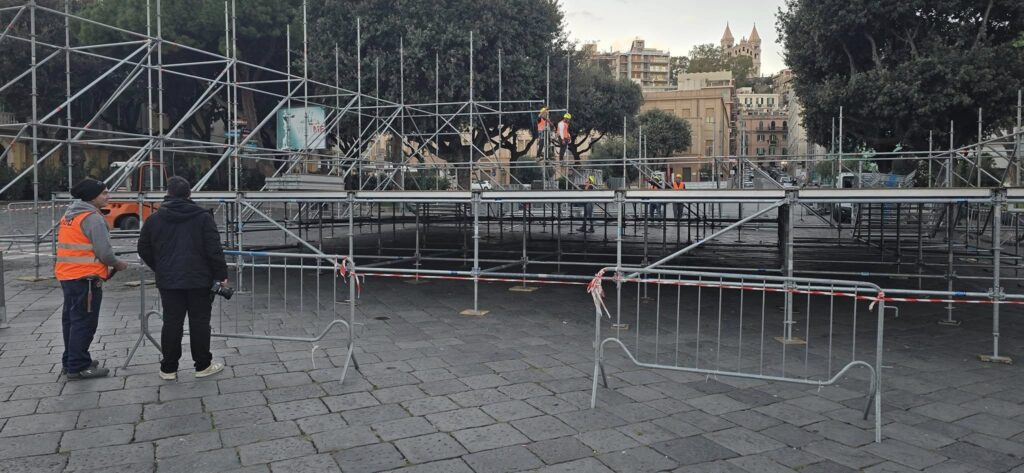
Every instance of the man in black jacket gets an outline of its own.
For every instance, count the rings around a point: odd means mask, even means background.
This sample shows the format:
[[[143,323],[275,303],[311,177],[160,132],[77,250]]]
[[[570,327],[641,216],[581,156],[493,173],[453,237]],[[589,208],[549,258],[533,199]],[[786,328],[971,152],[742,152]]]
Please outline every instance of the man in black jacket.
[[[212,361],[210,350],[212,300],[211,289],[216,280],[227,285],[227,267],[217,227],[211,212],[190,201],[190,183],[183,178],[175,176],[167,181],[168,194],[159,210],[148,218],[142,228],[138,244],[138,253],[143,260],[156,274],[156,284],[161,296],[163,309],[163,326],[161,334],[162,356],[159,376],[165,380],[175,380],[181,353],[184,319],[188,314],[191,352],[197,378],[209,376],[223,370],[225,364]]]

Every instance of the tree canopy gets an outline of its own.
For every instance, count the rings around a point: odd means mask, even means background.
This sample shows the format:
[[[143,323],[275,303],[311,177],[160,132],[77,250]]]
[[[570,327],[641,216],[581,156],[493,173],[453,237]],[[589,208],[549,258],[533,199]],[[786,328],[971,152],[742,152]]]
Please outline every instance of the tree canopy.
[[[691,141],[691,131],[689,123],[685,120],[671,113],[658,109],[651,109],[640,114],[636,120],[638,125],[642,127],[648,156],[653,157],[669,157],[690,147]]]
[[[621,125],[621,117],[637,112],[641,99],[639,88],[629,83],[621,83],[589,65],[589,58],[572,48],[565,36],[562,11],[557,0],[511,0],[497,3],[460,0],[439,3],[390,0],[330,0],[310,8],[309,35],[318,39],[310,47],[310,74],[333,83],[335,54],[334,47],[338,44],[343,86],[353,90],[357,83],[356,18],[360,18],[363,92],[397,103],[402,97],[401,45],[404,69],[404,103],[435,103],[435,85],[440,102],[466,102],[469,98],[470,36],[473,32],[473,98],[477,101],[496,101],[499,97],[499,51],[501,58],[501,99],[506,100],[535,100],[547,97],[546,69],[550,59],[550,106],[554,111],[566,107],[566,74],[569,78],[569,102],[575,138],[571,150],[576,154],[587,151],[592,140]],[[502,116],[500,131],[496,114],[478,115],[472,139],[478,149],[500,136],[501,146],[511,152],[513,161],[525,155],[533,143],[518,143],[516,131],[532,129],[536,116],[533,112]],[[429,150],[450,161],[464,161],[469,156],[459,136],[443,136],[425,143]],[[406,128],[433,129],[433,118],[406,119]],[[538,110],[543,104],[539,102],[518,109]],[[469,128],[464,117],[454,124],[461,129]],[[380,91],[376,91],[376,68],[379,63]],[[435,59],[439,75],[435,80]],[[411,137],[414,143],[424,138]]]
[[[746,87],[751,85],[749,77],[754,64],[749,56],[729,56],[722,48],[711,43],[694,45],[689,54],[686,72],[690,73],[722,71],[726,70],[731,71],[737,87]]]
[[[1024,28],[1024,3],[1019,0],[907,0],[903,1],[865,0],[789,0],[778,14],[778,29],[785,52],[785,60],[795,75],[794,89],[804,105],[804,121],[810,137],[821,145],[830,141],[832,120],[844,106],[844,135],[851,144],[862,144],[885,151],[901,143],[904,149],[927,149],[929,131],[934,129],[936,138],[942,137],[951,120],[955,122],[954,139],[958,145],[977,141],[977,109],[982,108],[985,133],[1007,128],[1015,115],[1016,93],[1024,84],[1024,46],[1019,39]]]

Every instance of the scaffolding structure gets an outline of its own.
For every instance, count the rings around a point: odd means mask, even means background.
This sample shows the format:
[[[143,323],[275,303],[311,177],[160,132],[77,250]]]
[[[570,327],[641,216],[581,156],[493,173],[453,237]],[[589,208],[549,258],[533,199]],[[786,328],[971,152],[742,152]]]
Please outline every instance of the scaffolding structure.
[[[285,72],[239,60],[235,2],[224,3],[225,53],[202,51],[163,37],[160,0],[147,1],[147,32],[141,33],[99,23],[72,13],[66,0],[63,12],[29,0],[22,5],[0,8],[6,27],[0,35],[0,48],[12,42],[31,49],[29,68],[0,87],[0,94],[19,81],[31,81],[31,113],[27,121],[0,125],[0,138],[8,139],[0,164],[9,158],[15,142],[30,146],[31,163],[10,182],[0,184],[1,194],[23,179],[33,180],[33,233],[3,236],[4,241],[32,247],[37,279],[54,238],[58,207],[70,199],[63,188],[46,207],[40,200],[40,167],[58,153],[67,157],[67,184],[77,179],[70,159],[76,146],[128,152],[127,162],[106,180],[112,190],[121,187],[141,165],[160,166],[180,155],[208,158],[212,165],[195,183],[193,199],[215,209],[228,246],[236,252],[273,248],[349,257],[364,275],[422,280],[449,278],[471,281],[475,300],[468,314],[485,314],[477,296],[481,282],[507,282],[520,289],[546,283],[584,283],[605,266],[686,271],[721,270],[773,275],[876,279],[888,297],[944,303],[942,322],[954,325],[953,309],[962,302],[991,304],[994,350],[983,359],[1009,362],[999,349],[1000,307],[1015,311],[1024,294],[1009,292],[1007,282],[1023,280],[1019,205],[1024,203],[1020,169],[1024,140],[1019,97],[1016,129],[994,137],[983,137],[981,110],[977,143],[931,151],[855,154],[842,150],[842,111],[836,144],[826,156],[713,156],[713,186],[683,190],[649,189],[654,176],[678,158],[651,158],[640,145],[638,155],[607,162],[595,160],[569,164],[540,160],[544,189],[518,182],[500,157],[500,146],[478,146],[471,140],[484,118],[531,114],[547,101],[521,98],[475,96],[472,32],[466,40],[470,63],[465,102],[404,103],[404,60],[398,66],[403,92],[397,103],[366,92],[360,38],[357,33],[357,82],[353,90],[333,82],[309,78],[305,26],[301,74],[292,70],[291,45]],[[864,161],[911,160],[928,169],[924,188],[791,188],[772,178],[764,168],[771,163],[833,163],[833,177],[845,172],[862,175]],[[129,89],[145,84],[147,120],[144,134],[96,129],[101,116]],[[301,109],[307,124],[312,106],[326,110],[322,128],[305,127],[298,147],[262,145],[256,138],[283,111]],[[185,137],[180,131],[200,110],[218,101],[225,104],[226,139],[224,143]],[[173,76],[195,81],[202,92],[188,110],[166,124],[164,77]],[[634,189],[579,190],[592,170],[622,165],[638,171]],[[44,65],[65,61],[65,95],[54,108],[39,105],[38,84]],[[430,155],[427,143],[441,136],[463,137],[469,134],[466,161],[445,163]],[[277,102],[243,136],[239,96],[243,90]],[[407,178],[410,159],[419,172],[455,173],[456,189],[416,189]],[[116,43],[71,45],[70,29],[83,22],[124,36]],[[154,172],[134,192],[112,192],[114,200],[160,203],[163,175]],[[80,55],[110,64],[78,91],[71,90],[74,59]],[[72,109],[98,85],[113,82],[114,92],[84,120],[73,120]],[[275,172],[261,190],[243,190],[243,170],[252,163],[272,163]],[[64,44],[47,43],[36,36],[41,15],[64,22]],[[310,147],[354,122],[356,131],[351,146]],[[170,62],[163,51],[172,47],[191,51],[207,59],[186,63]],[[401,159],[392,162],[375,152],[390,138],[400,141]],[[558,176],[577,189],[548,191],[547,180]],[[227,190],[209,190],[213,177],[226,172]],[[29,37],[10,34],[19,22],[30,24]],[[267,78],[247,81],[245,69],[261,71]],[[310,185],[309,170],[316,169],[320,187]],[[207,75],[184,71],[200,64]],[[502,189],[500,175],[509,176],[512,184]],[[995,159],[1005,165],[997,172],[988,163]],[[791,320],[792,303],[786,302],[786,320]],[[484,189],[483,181],[494,182],[498,189]]]

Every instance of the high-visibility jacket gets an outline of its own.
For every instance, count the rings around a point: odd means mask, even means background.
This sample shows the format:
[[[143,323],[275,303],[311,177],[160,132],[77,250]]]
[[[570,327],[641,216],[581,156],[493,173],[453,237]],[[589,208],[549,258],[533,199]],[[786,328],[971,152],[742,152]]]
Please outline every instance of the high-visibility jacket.
[[[58,280],[74,280],[94,276],[106,280],[109,276],[109,267],[96,258],[92,243],[82,230],[82,222],[94,212],[82,212],[69,221],[66,216],[61,219],[59,226],[55,275]]]
[[[569,122],[563,119],[558,123],[557,128],[558,137],[564,141],[568,141],[571,137],[569,131]]]
[[[685,183],[682,181],[673,181],[672,185],[674,190],[681,190],[685,189]]]
[[[548,119],[542,117],[538,120],[536,128],[538,133],[542,133],[550,128],[550,123]]]

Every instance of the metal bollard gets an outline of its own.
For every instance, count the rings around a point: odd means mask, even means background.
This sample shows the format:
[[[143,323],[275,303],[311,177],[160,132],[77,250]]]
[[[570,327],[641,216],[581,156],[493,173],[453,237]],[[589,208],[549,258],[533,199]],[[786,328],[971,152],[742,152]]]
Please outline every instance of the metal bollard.
[[[6,303],[4,270],[3,257],[3,250],[0,248],[0,329],[8,328]]]

